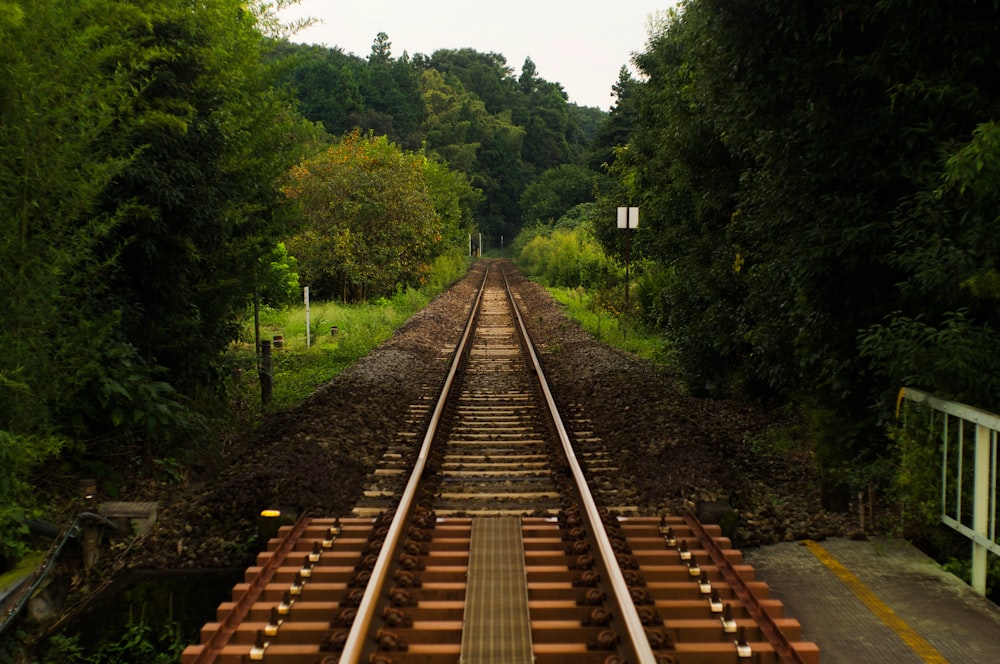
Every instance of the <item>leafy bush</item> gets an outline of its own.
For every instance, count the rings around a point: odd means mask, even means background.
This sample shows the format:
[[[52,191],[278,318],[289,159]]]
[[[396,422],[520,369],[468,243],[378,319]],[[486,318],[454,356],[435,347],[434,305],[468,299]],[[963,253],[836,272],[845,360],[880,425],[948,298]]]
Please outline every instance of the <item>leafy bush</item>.
[[[902,427],[892,427],[889,434],[892,441],[897,462],[894,485],[895,492],[901,507],[907,516],[914,518],[924,526],[936,525],[940,519],[940,472],[941,462],[939,446],[939,438],[928,432],[923,435]]]
[[[130,620],[125,631],[118,641],[100,645],[95,651],[90,652],[80,644],[80,636],[54,635],[49,641],[49,647],[42,660],[42,664],[132,664],[139,662],[146,664],[172,664],[179,661],[186,644],[178,624],[172,620],[155,628],[142,617],[138,620]]]
[[[261,257],[258,262],[260,300],[263,305],[280,308],[297,301],[302,292],[299,283],[299,277],[297,271],[298,264],[296,259],[289,254],[284,243],[278,243],[267,255]]]
[[[0,558],[15,560],[23,556],[27,548],[21,536],[28,531],[22,521],[31,504],[31,487],[27,479],[29,471],[45,460],[55,456],[63,446],[64,441],[55,437],[36,437],[18,436],[8,431],[0,430]]]
[[[429,168],[427,156],[404,151],[384,136],[364,135],[357,131],[346,136],[324,152],[294,168],[286,194],[301,213],[304,227],[288,244],[298,259],[303,278],[322,298],[355,301],[389,295],[399,286],[419,287],[430,271],[431,262],[455,243],[462,217],[462,203],[471,185],[461,176],[452,177],[439,165]]]
[[[32,489],[27,479],[29,471],[45,460],[56,455],[63,446],[63,441],[58,438],[40,438],[16,435],[0,429],[0,557],[9,560],[16,560],[22,557],[27,549],[22,536],[28,531],[21,520],[32,511]]]
[[[601,288],[618,280],[621,271],[605,254],[585,225],[572,229],[561,229],[547,230],[536,228],[529,231],[531,239],[522,244],[515,241],[515,246],[521,247],[515,261],[526,276],[538,279],[550,287],[585,288]]]
[[[913,318],[895,314],[887,318],[883,324],[869,327],[860,336],[859,343],[861,356],[868,358],[889,387],[883,395],[884,406],[891,406],[898,386],[913,386],[932,392],[941,397],[969,403],[988,410],[997,410],[1000,404],[997,400],[1000,393],[1000,338],[993,327],[973,319],[966,309],[947,313],[937,326],[918,316]]]

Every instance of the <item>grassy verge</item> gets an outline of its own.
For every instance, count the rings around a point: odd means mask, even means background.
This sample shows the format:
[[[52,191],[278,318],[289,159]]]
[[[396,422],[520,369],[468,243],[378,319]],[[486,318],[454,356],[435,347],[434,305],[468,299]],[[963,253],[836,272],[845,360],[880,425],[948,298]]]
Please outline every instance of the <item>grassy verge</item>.
[[[273,399],[266,411],[285,409],[303,400],[316,389],[392,336],[397,329],[467,271],[468,261],[462,258],[442,261],[436,264],[432,281],[422,289],[399,291],[392,297],[371,302],[346,305],[335,302],[312,302],[310,308],[308,342],[304,305],[281,310],[265,310],[261,312],[261,338],[271,340],[276,336],[283,337],[283,348],[273,351]],[[668,363],[668,347],[663,337],[647,330],[638,324],[628,324],[597,306],[595,297],[583,289],[549,288],[549,293],[566,308],[567,315],[602,342],[659,364]],[[237,392],[237,415],[239,419],[253,421],[263,413],[253,340],[253,321],[247,323],[242,335],[243,341],[232,348],[232,364],[240,369],[241,377]]]
[[[432,278],[423,288],[401,290],[391,297],[363,303],[314,302],[310,304],[308,335],[304,305],[278,310],[263,310],[260,316],[261,339],[273,341],[276,336],[283,337],[283,348],[273,350],[273,399],[267,411],[284,409],[302,401],[320,386],[391,337],[396,330],[468,270],[468,260],[463,257],[439,259],[435,264]],[[246,324],[241,336],[242,341],[231,349],[232,365],[239,368],[240,379],[236,395],[238,418],[255,420],[262,412],[254,344],[253,320]]]
[[[646,360],[662,365],[668,364],[668,344],[662,336],[646,329],[638,323],[630,323],[620,317],[611,314],[597,306],[594,296],[583,288],[548,287],[547,289],[552,296],[565,307],[567,316],[603,343],[626,351]]]

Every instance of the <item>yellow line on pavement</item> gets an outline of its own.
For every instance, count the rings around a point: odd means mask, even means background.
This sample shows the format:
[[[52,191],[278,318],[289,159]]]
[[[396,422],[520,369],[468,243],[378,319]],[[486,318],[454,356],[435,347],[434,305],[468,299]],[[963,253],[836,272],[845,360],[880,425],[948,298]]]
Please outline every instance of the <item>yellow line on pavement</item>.
[[[921,660],[930,664],[948,664],[948,660],[904,621],[886,604],[873,593],[864,582],[840,563],[832,554],[815,541],[805,540],[805,544],[810,551],[846,585],[856,597],[885,624],[897,634],[900,638]]]

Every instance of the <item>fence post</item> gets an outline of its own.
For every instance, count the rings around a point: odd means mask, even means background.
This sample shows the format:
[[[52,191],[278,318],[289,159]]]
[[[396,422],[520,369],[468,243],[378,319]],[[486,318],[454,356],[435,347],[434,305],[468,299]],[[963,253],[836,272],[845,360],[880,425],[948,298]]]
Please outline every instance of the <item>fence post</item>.
[[[973,529],[976,536],[981,537],[984,542],[989,539],[989,526],[990,509],[989,504],[990,488],[990,428],[977,423],[976,427],[973,520]],[[973,545],[971,581],[973,589],[982,595],[986,595],[988,548],[981,542],[974,538]]]
[[[273,393],[273,368],[271,346],[271,341],[267,340],[261,340],[261,369],[260,373],[261,393],[261,399],[262,405],[266,406],[271,402]]]

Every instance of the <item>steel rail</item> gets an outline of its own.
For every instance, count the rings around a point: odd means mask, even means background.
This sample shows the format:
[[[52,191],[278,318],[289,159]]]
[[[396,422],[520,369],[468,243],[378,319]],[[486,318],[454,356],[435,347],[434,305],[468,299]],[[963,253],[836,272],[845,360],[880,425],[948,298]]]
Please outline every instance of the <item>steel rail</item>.
[[[614,599],[625,627],[628,640],[639,664],[657,664],[658,660],[650,644],[640,617],[632,600],[628,585],[617,562],[617,558],[600,515],[598,509],[557,408],[537,355],[529,337],[523,317],[515,302],[505,273],[501,271],[518,325],[542,392],[548,405],[550,415],[556,429],[583,503],[584,508],[606,572],[613,591]]]
[[[708,533],[699,520],[689,513],[684,517],[687,524],[698,539],[702,547],[708,554],[747,612],[753,619],[772,647],[779,660],[787,664],[803,664],[803,660],[791,645],[788,639],[772,617],[760,603],[756,596],[723,553],[717,543]]]
[[[212,634],[194,660],[194,664],[209,664],[216,660],[239,626],[244,622],[252,607],[303,534],[311,520],[307,515],[303,514],[283,537],[261,570],[254,578],[250,585],[240,597],[217,629]]]
[[[396,516],[387,532],[349,633],[339,660],[340,664],[358,664],[364,654],[365,642],[380,597],[393,565],[392,557],[415,505],[416,494],[429,457],[431,445],[460,365],[464,356],[479,313],[490,267],[487,263],[484,276],[451,365],[430,421],[410,477],[397,506]]]

